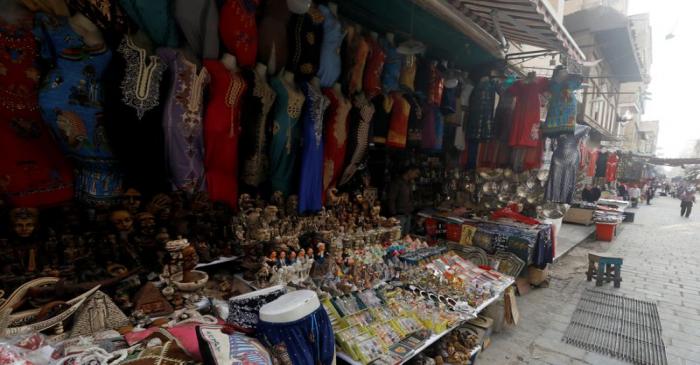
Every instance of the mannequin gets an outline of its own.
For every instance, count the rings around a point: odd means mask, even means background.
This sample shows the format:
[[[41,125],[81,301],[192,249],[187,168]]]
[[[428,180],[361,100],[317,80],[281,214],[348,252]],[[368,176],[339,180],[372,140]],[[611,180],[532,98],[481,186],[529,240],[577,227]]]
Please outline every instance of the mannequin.
[[[262,321],[273,323],[285,323],[297,321],[309,315],[316,310],[320,308],[320,302],[316,293],[309,290],[300,290],[283,295],[273,301],[261,307],[259,314]]]
[[[75,32],[81,35],[85,44],[93,48],[97,48],[104,45],[104,40],[98,27],[91,21],[81,13],[78,12],[69,18],[69,23]]]
[[[221,59],[222,64],[230,71],[233,72],[237,72],[238,70],[237,62],[236,61],[236,57],[229,53],[224,53]]]
[[[287,0],[287,5],[290,11],[293,13],[300,15],[306,14],[311,6],[312,1],[310,0]]]
[[[294,87],[294,80],[295,76],[292,72],[288,71],[285,70],[283,74],[283,79],[287,85],[287,86]]]
[[[266,78],[267,72],[268,67],[265,64],[258,62],[255,67],[255,71],[258,76],[262,78]]]

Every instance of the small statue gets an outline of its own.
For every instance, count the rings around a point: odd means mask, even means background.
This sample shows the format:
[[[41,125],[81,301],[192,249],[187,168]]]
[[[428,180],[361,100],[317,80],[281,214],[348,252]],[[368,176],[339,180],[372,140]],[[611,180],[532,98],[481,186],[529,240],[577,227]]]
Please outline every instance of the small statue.
[[[133,188],[128,188],[123,194],[121,198],[122,204],[129,213],[135,216],[140,210],[142,202],[142,197],[141,193],[137,190]]]
[[[299,199],[297,195],[290,195],[287,200],[286,208],[286,212],[287,216],[297,216],[298,214]]]
[[[173,211],[173,199],[166,194],[160,194],[155,195],[149,204],[148,209],[149,213],[150,212],[157,218],[161,226],[167,226],[172,215]]]
[[[10,213],[10,218],[14,232],[19,238],[23,239],[30,238],[34,233],[38,225],[38,210],[33,208],[15,208]]]

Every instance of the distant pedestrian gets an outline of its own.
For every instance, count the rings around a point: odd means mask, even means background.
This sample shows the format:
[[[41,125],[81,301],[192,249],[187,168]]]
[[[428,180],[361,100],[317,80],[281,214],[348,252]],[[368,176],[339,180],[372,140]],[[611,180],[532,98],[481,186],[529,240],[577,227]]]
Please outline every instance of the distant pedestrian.
[[[624,184],[620,184],[618,187],[618,195],[623,199],[621,200],[628,201],[629,199],[629,197],[627,188]]]
[[[639,187],[636,185],[634,185],[630,188],[629,193],[630,199],[632,203],[632,207],[636,208],[638,204],[641,197],[641,191]]]
[[[691,213],[695,200],[695,192],[689,189],[681,195],[681,217],[685,216],[687,219]]]
[[[650,203],[652,199],[654,196],[654,190],[650,185],[646,190],[646,195],[647,205],[651,205]]]

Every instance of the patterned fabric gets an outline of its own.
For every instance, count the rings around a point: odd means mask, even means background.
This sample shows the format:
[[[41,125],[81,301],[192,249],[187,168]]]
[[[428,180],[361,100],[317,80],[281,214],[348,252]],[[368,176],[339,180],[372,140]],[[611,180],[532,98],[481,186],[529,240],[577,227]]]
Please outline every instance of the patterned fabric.
[[[163,127],[165,135],[165,142],[166,158],[169,164],[172,189],[192,193],[206,189],[204,166],[203,119],[203,113],[204,109],[203,98],[205,88],[210,79],[208,71],[204,68],[197,70],[197,65],[189,61],[179,50],[168,48],[160,48],[157,52],[162,59],[168,63],[171,76],[171,82],[170,93],[167,100],[163,117]]]
[[[8,179],[5,191],[11,206],[40,207],[58,204],[70,200],[73,194],[73,180],[72,169],[56,144],[42,118],[38,103],[39,81],[40,73],[36,64],[39,54],[32,30],[32,18],[21,19],[15,24],[10,24],[0,20],[0,94],[0,160],[0,176]]]
[[[323,36],[320,57],[320,64],[317,76],[319,77],[322,87],[330,87],[338,80],[341,70],[341,66],[340,47],[345,35],[340,22],[333,14],[326,5],[319,5],[319,9],[324,18],[323,23]]]
[[[255,332],[259,319],[259,311],[262,306],[275,300],[286,293],[286,288],[282,287],[277,287],[271,290],[269,288],[231,298],[228,300],[229,308],[229,314],[225,322],[245,331]]]
[[[335,345],[333,329],[329,318],[322,305],[308,316],[293,322],[283,323],[273,323],[262,321],[258,322],[258,331],[257,336],[271,351],[273,356],[283,365],[330,365],[335,363]]]
[[[301,143],[299,119],[305,99],[304,94],[296,88],[295,84],[289,85],[282,78],[278,77],[272,79],[270,83],[277,95],[272,114],[272,131],[270,143],[270,178],[272,191],[281,191],[286,197],[291,194],[295,186],[293,179],[297,166],[298,149]]]
[[[138,26],[142,30],[146,33],[156,46],[177,47],[179,42],[177,29],[172,12],[171,1],[167,0],[118,0],[121,6],[128,15]]]
[[[577,113],[577,101],[575,97],[575,90],[581,88],[582,78],[578,76],[570,76],[563,82],[558,82],[552,78],[549,82],[549,90],[551,94],[546,120],[543,129],[543,134],[547,136],[554,136],[562,134],[573,134],[575,128]]]
[[[306,98],[302,114],[302,150],[300,171],[299,202],[299,213],[319,211],[322,207],[323,177],[323,116],[329,104],[328,99],[322,94],[320,90],[315,89],[310,83],[304,83],[301,88]]]
[[[364,36],[358,33],[354,28],[350,28],[347,39],[348,44],[346,52],[346,64],[349,65],[349,71],[347,75],[348,94],[352,96],[356,93],[361,91],[364,71],[370,48]]]
[[[374,107],[366,98],[363,94],[357,94],[353,100],[353,109],[351,110],[350,125],[350,130],[346,158],[346,167],[340,180],[339,186],[345,185],[351,180],[365,159],[369,144],[370,122],[375,111]]]
[[[558,140],[558,144],[553,153],[549,176],[545,188],[545,200],[552,202],[566,203],[570,204],[573,199],[580,156],[578,146],[587,134],[590,127],[578,125],[574,135],[562,135]]]
[[[169,189],[164,150],[162,117],[168,89],[164,86],[163,76],[168,66],[156,55],[148,55],[146,50],[137,46],[128,35],[122,41],[103,77],[105,88],[105,128],[115,156],[120,162],[124,175],[124,185],[126,189],[135,188],[143,194],[149,196]]]
[[[323,197],[325,200],[328,189],[336,186],[343,169],[347,147],[348,135],[348,118],[351,107],[351,102],[340,93],[336,93],[335,89],[327,88],[322,91],[330,102],[328,116],[325,126],[324,149],[324,162]]]
[[[395,46],[386,38],[379,39],[379,41],[385,55],[385,62],[381,77],[384,91],[387,92],[399,90],[399,79],[401,71],[401,63],[402,59]]]
[[[272,365],[273,363],[269,353],[257,340],[236,332],[229,334],[223,333],[220,326],[199,326],[197,329],[197,335],[201,350],[203,359],[205,364],[216,365]]]
[[[111,59],[111,52],[104,45],[97,48],[91,47],[85,44],[81,35],[75,32],[68,22],[68,18],[51,17],[44,14],[38,14],[36,23],[38,27],[36,33],[42,45],[42,56],[53,62],[54,66],[46,76],[39,95],[39,103],[45,121],[49,124],[61,147],[75,161],[76,173],[75,192],[78,199],[86,204],[93,205],[112,204],[120,196],[122,187],[122,178],[108,142],[103,121],[103,98],[101,78],[104,71]]]
[[[288,69],[304,80],[309,80],[317,74],[320,62],[323,33],[323,26],[324,16],[320,10],[312,6],[306,14],[293,14],[290,19],[288,32],[290,52],[288,65]]]
[[[255,65],[258,48],[258,30],[255,17],[260,0],[227,0],[220,10],[219,28],[219,32],[221,39],[227,50],[233,54],[237,59],[238,64],[243,67],[251,67]]]
[[[156,338],[161,340],[163,344],[150,347],[146,347],[133,358],[120,363],[126,365],[186,365],[192,363],[193,359],[189,355],[178,343],[177,341],[161,333],[157,332],[142,341],[147,343]]]
[[[243,168],[241,180],[250,187],[257,187],[266,180],[269,169],[269,164],[266,133],[268,115],[276,98],[276,94],[267,82],[265,76],[253,71],[242,71],[248,85],[248,91],[242,104],[242,130],[241,149]]]
[[[238,149],[241,132],[241,101],[247,89],[245,81],[239,72],[234,72],[228,69],[220,60],[204,60],[204,64],[212,79],[209,88],[209,100],[206,108],[203,129],[205,148],[204,163],[206,174],[207,190],[211,201],[218,202],[224,202],[234,209],[237,205],[238,195]]]
[[[471,94],[470,107],[466,133],[468,139],[475,140],[486,140],[496,138],[496,132],[494,126],[494,115],[497,89],[497,85],[496,81],[487,78],[480,81]]]

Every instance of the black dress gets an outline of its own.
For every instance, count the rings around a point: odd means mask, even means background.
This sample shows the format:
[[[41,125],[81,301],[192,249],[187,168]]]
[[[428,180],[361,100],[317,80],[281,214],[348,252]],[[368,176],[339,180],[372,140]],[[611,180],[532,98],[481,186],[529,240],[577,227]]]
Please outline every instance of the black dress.
[[[324,16],[317,8],[313,7],[304,15],[294,14],[290,17],[288,28],[288,53],[289,51],[288,69],[294,73],[300,80],[309,80],[317,75],[320,63],[321,48],[323,35],[323,24]]]
[[[167,88],[163,86],[163,77],[167,66],[157,55],[148,56],[144,50],[133,43],[129,37],[124,37],[116,51],[110,65],[104,75],[105,95],[105,128],[116,158],[120,161],[125,176],[124,187],[137,189],[145,195],[151,195],[168,190],[162,126],[163,102]]]
[[[240,162],[242,163],[241,177],[242,185],[242,191],[249,193],[257,191],[257,189],[267,178],[269,167],[269,159],[267,145],[269,128],[268,115],[275,100],[276,94],[264,77],[252,70],[243,70],[242,75],[248,87],[243,97],[241,105],[241,123],[242,133],[239,145]]]
[[[580,159],[579,142],[588,135],[590,127],[586,126],[577,125],[573,135],[563,135],[559,137],[557,146],[553,153],[549,176],[545,188],[545,200],[549,202],[568,203],[572,203],[575,188],[579,163]]]

